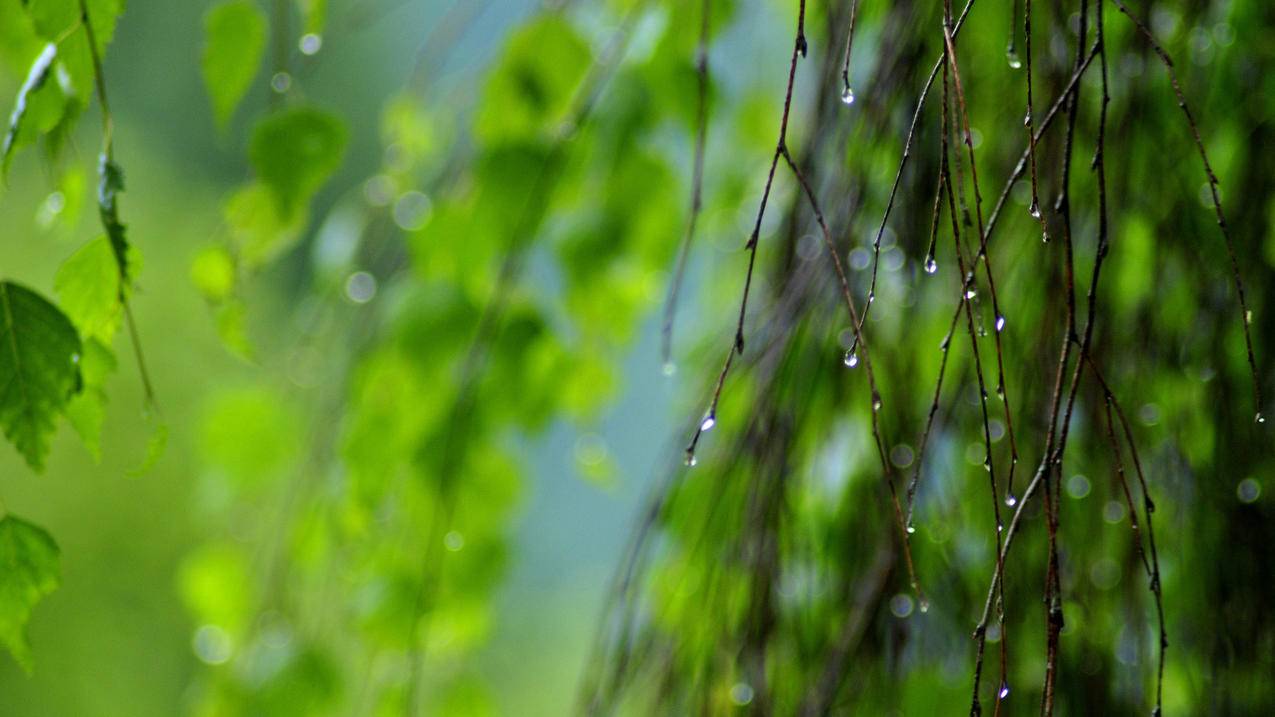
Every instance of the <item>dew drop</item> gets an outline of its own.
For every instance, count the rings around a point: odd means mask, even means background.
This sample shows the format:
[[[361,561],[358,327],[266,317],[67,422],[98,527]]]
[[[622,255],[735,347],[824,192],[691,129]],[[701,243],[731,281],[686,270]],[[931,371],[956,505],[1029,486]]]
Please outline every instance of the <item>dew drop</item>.
[[[1031,204],[1029,210],[1030,215],[1035,219],[1041,219],[1041,211],[1037,200],[1033,199]]]
[[[688,450],[686,454],[685,465],[689,467],[693,467],[697,465],[697,459],[693,451]]]
[[[921,613],[928,613],[930,605],[928,599],[924,597],[920,597],[918,604],[918,607]]]
[[[852,105],[855,101],[856,98],[853,89],[846,85],[841,96],[841,101],[846,105]]]
[[[1266,419],[1264,415],[1260,412],[1255,413],[1255,423],[1265,423]]]
[[[998,521],[997,526],[997,532],[1001,534],[1004,530],[1004,526],[1003,522]]]
[[[808,45],[804,36],[799,36],[797,40],[797,51],[803,59],[807,57],[808,51]]]
[[[846,352],[843,361],[844,365],[848,368],[854,368],[859,364],[859,359],[856,352],[852,350]]]
[[[701,432],[706,432],[710,430],[714,427],[716,422],[714,414],[710,412],[709,414],[705,416],[700,425]]]
[[[1011,47],[1007,52],[1007,60],[1010,68],[1016,70],[1022,68],[1022,62],[1016,51]]]
[[[966,299],[972,299],[976,297],[977,291],[973,288],[968,288],[964,295]]]
[[[882,406],[882,400],[879,394],[874,392],[872,400],[872,407],[874,411],[879,411]]]
[[[1012,508],[1016,506],[1018,502],[1018,498],[1011,492],[1006,495],[1005,502],[1007,506]]]
[[[290,74],[286,72],[276,72],[271,79],[271,87],[273,91],[279,94],[284,94],[288,92],[292,84],[292,78]]]
[[[1006,698],[1010,691],[1007,682],[1002,681],[998,694],[998,698],[1002,699]]]
[[[1003,331],[1006,321],[1005,317],[1002,315],[997,315],[995,323],[995,329],[998,334]]]
[[[667,377],[671,377],[675,374],[677,369],[675,363],[671,361],[666,361],[663,365],[662,369],[663,375]]]
[[[1252,310],[1246,310],[1245,315],[1245,321],[1246,325],[1251,325],[1252,321]]]
[[[914,534],[915,534],[916,530],[915,526],[911,525],[907,525],[906,527],[906,531],[909,535]]]
[[[312,56],[318,53],[322,46],[322,37],[314,33],[308,33],[301,37],[299,43],[299,48],[303,55]]]
[[[936,262],[933,256],[928,257],[924,266],[925,273],[932,275],[936,273],[938,267]]]
[[[866,300],[868,304],[872,304],[875,300],[875,293],[871,291],[867,296]]]
[[[984,460],[982,465],[985,470],[990,472],[992,469],[992,464],[990,456],[984,458]]]
[[[1032,122],[1032,114],[1029,110],[1024,117],[1023,123],[1025,127],[1031,126]]]

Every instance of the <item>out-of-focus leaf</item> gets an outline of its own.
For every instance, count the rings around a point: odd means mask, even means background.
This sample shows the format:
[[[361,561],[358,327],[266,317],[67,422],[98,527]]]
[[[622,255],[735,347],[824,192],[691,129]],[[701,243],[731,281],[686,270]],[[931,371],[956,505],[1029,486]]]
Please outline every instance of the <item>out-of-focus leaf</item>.
[[[327,10],[327,0],[295,0],[302,19],[302,27],[304,32],[308,34],[319,34],[323,32],[326,24]]]
[[[276,392],[263,388],[244,388],[223,393],[217,396],[204,412],[201,429],[201,451],[207,464],[220,471],[240,485],[253,486],[277,476],[291,465],[291,461],[298,453],[301,440],[300,419]]]
[[[38,602],[58,587],[60,581],[59,549],[49,534],[37,526],[11,515],[6,515],[0,521],[0,643],[4,644],[22,667],[29,672],[33,665],[25,629],[33,609]]]
[[[120,305],[121,289],[119,272],[110,243],[106,237],[102,236],[87,243],[68,258],[59,269],[55,277],[54,286],[63,309],[85,339],[95,338],[109,344],[119,326],[121,315]]]
[[[223,215],[233,242],[237,247],[239,256],[244,265],[250,268],[266,263],[291,247],[300,236],[306,220],[305,213],[289,214],[282,210],[270,188],[259,182],[252,182],[238,189],[226,203],[223,209]]]
[[[204,17],[205,42],[202,60],[203,79],[211,102],[216,123],[224,130],[257,74],[266,43],[267,21],[264,12],[251,0],[229,0],[210,8]]]
[[[477,134],[489,143],[533,138],[566,120],[576,90],[587,72],[591,53],[588,46],[568,21],[558,14],[550,14],[530,22],[511,37],[504,54],[490,74],[477,119]]]
[[[236,270],[233,258],[222,246],[207,246],[199,252],[191,263],[190,273],[192,281],[206,299],[213,302],[219,302],[230,296],[234,289],[236,279],[235,274]]]
[[[235,638],[248,626],[255,597],[248,558],[239,547],[228,543],[214,543],[206,546],[187,558],[181,567],[178,577],[180,594],[193,616],[202,623],[218,626]]]
[[[31,290],[10,282],[2,282],[0,286],[0,427],[34,470],[42,470],[57,416],[80,385],[79,361],[81,349],[80,339],[69,319],[52,304]]]
[[[276,113],[262,120],[254,129],[249,150],[250,160],[262,184],[273,192],[281,217],[290,220],[307,204],[312,196],[341,165],[347,137],[345,125],[332,114],[310,107],[297,107]]]

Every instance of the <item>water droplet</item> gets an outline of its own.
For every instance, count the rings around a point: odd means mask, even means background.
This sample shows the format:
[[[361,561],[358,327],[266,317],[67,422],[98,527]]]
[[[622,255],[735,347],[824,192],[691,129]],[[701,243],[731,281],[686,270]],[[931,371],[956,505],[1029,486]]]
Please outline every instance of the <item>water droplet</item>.
[[[1005,317],[1002,315],[997,315],[995,323],[995,329],[998,334],[1003,331],[1006,321]]]
[[[854,103],[856,98],[853,89],[846,85],[841,96],[841,101],[846,105],[850,105]]]
[[[998,698],[1002,699],[1006,698],[1010,691],[1007,682],[1002,681],[998,694]]]
[[[1004,401],[1005,399],[1005,390],[1003,381],[1003,377],[1002,377],[996,388],[996,394],[999,400]]]
[[[808,45],[804,35],[797,38],[797,50],[802,58],[806,58],[808,53]]]
[[[1007,52],[1007,60],[1010,68],[1016,70],[1022,68],[1022,63],[1020,58],[1014,49],[1010,48]]]
[[[918,607],[921,613],[928,613],[930,605],[928,599],[924,597],[920,597],[918,604]]]
[[[685,465],[689,467],[693,467],[697,465],[697,458],[692,450],[688,450],[686,454],[685,461]]]
[[[872,400],[872,407],[874,411],[879,411],[882,406],[882,400],[879,394],[874,392]]]
[[[990,472],[992,469],[992,462],[989,454],[984,460],[982,465],[985,470]]]
[[[706,432],[712,429],[715,425],[715,415],[711,412],[705,416],[700,425],[700,432]]]
[[[1025,127],[1031,126],[1033,117],[1032,118],[1032,114],[1029,110],[1024,117],[1023,123]]]
[[[1018,498],[1016,497],[1014,493],[1011,492],[1006,495],[1005,502],[1007,506],[1012,508],[1016,506],[1018,502]]]
[[[671,377],[675,374],[677,369],[675,363],[671,361],[666,361],[663,365],[662,369],[663,375],[667,377]]]
[[[299,44],[299,48],[302,54],[309,56],[315,55],[322,48],[322,37],[314,33],[307,33],[300,38]]]
[[[972,288],[967,288],[965,295],[964,295],[966,299],[972,299],[976,297],[977,293],[976,289]]]
[[[870,304],[874,302],[875,300],[875,293],[871,290],[867,296],[867,303]]]
[[[926,273],[931,275],[936,273],[938,267],[936,262],[933,256],[927,257],[924,267]]]
[[[1252,322],[1252,311],[1248,309],[1245,313],[1245,323],[1250,326]]]
[[[844,365],[849,368],[854,368],[859,364],[859,359],[856,352],[852,351],[846,351],[843,361]]]
[[[1029,214],[1035,219],[1041,219],[1041,211],[1037,200],[1034,198],[1029,208]]]
[[[1266,419],[1264,415],[1260,412],[1255,413],[1255,423],[1265,423]]]
[[[997,532],[1001,534],[1004,530],[1004,526],[1003,522],[998,521],[997,526]]]
[[[273,91],[279,94],[284,94],[290,89],[292,82],[292,78],[290,74],[286,72],[276,72],[271,79],[271,87]]]
[[[914,534],[915,534],[916,530],[915,526],[911,525],[907,525],[906,527],[906,531],[909,535]]]

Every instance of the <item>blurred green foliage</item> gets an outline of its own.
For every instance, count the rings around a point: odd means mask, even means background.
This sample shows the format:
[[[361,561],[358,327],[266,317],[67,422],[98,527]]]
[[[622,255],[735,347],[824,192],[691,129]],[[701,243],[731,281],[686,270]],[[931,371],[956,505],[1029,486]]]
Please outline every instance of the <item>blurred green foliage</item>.
[[[383,715],[562,714],[592,705],[634,714],[796,713],[833,667],[833,712],[924,714],[966,709],[976,620],[996,561],[971,340],[989,377],[994,336],[955,334],[937,428],[918,467],[918,444],[959,285],[949,234],[941,232],[936,276],[923,272],[937,166],[938,91],[932,95],[882,243],[869,337],[882,391],[884,448],[900,476],[920,476],[913,552],[930,609],[910,590],[872,438],[869,387],[841,362],[851,333],[804,197],[782,163],[762,228],[746,352],[729,377],[694,471],[680,465],[682,439],[699,423],[733,332],[751,228],[779,124],[797,2],[710,2],[705,195],[670,367],[655,358],[658,307],[689,215],[701,3],[646,0],[570,3],[224,2],[125,6],[118,0],[0,0],[0,96],[15,97],[3,161],[14,164],[1,204],[0,420],[30,470],[5,457],[0,497],[0,639],[30,676],[0,667],[3,714]],[[1103,277],[1094,355],[1130,415],[1152,490],[1170,640],[1163,698],[1166,713],[1262,714],[1275,708],[1270,593],[1270,429],[1253,424],[1241,326],[1202,174],[1161,66],[1112,5],[1106,6],[1112,101],[1106,134],[1112,249]],[[847,3],[810,4],[787,145],[813,183],[862,303],[872,274],[873,244],[919,87],[941,43],[939,5],[863,4],[851,69],[857,103],[838,101]],[[1061,481],[1064,614],[1060,713],[1145,713],[1154,702],[1155,620],[1104,431],[1101,395],[1085,384]],[[1259,362],[1271,354],[1275,173],[1266,152],[1275,97],[1271,8],[1258,1],[1135,6],[1174,56],[1223,189],[1247,289]],[[1005,367],[1026,482],[1039,455],[1061,331],[1063,243],[1042,244],[1018,182],[991,247],[1005,317]],[[958,40],[986,209],[1022,149],[1022,74],[1007,67],[1010,9],[978,6]],[[1036,710],[1044,666],[1044,528],[1037,497],[1006,571],[1007,624],[990,638],[982,702],[993,703],[1001,641],[1009,648],[1007,713]],[[1093,268],[1097,184],[1089,168],[1101,89],[1093,72],[1082,81],[1072,183],[1076,283]],[[1070,76],[1078,5],[1037,6],[1037,113]],[[1042,198],[1052,198],[1064,146],[1056,130],[1041,144]],[[128,174],[129,247],[114,203]],[[1008,464],[1007,425],[996,418],[995,465]],[[975,311],[987,334],[995,318],[981,283]],[[104,65],[96,75],[81,13],[86,10]],[[645,538],[627,555],[620,543],[633,522]],[[56,437],[62,415],[88,450]],[[97,79],[108,88],[110,114],[94,96]]]

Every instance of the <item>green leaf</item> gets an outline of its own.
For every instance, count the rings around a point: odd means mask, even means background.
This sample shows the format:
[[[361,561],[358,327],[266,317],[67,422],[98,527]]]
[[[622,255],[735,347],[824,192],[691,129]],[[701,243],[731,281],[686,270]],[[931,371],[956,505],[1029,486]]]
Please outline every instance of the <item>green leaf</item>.
[[[119,271],[111,245],[104,235],[85,244],[63,263],[55,276],[54,287],[63,309],[85,339],[95,338],[109,344],[118,328],[121,317],[121,285]]]
[[[33,665],[25,628],[33,609],[38,602],[59,586],[59,549],[49,534],[41,528],[8,514],[0,522],[0,640],[9,650],[19,664],[29,672]]]
[[[227,201],[223,209],[223,216],[233,243],[238,249],[238,257],[247,267],[252,268],[266,263],[291,247],[300,237],[305,225],[306,213],[298,212],[293,216],[286,215],[281,211],[275,194],[270,188],[259,182],[252,182],[235,191]]]
[[[116,262],[121,282],[127,284],[130,276],[128,256],[129,248],[126,237],[125,228],[118,217],[117,194],[125,190],[123,170],[114,163],[108,153],[104,152],[99,157],[98,205],[101,222],[109,240]]]
[[[83,390],[71,398],[64,412],[68,420],[95,461],[101,461],[101,433],[105,418],[105,410],[108,397],[104,387],[107,379],[117,366],[116,358],[107,346],[95,339],[87,339],[84,343],[84,349],[80,363]]]
[[[263,119],[254,130],[249,150],[249,158],[261,181],[273,192],[281,215],[286,219],[294,218],[321,186],[341,166],[347,135],[345,125],[333,115],[311,107],[300,107],[282,111]]]
[[[267,22],[265,14],[251,0],[229,0],[211,8],[204,16],[205,43],[202,60],[203,79],[211,101],[215,120],[218,126],[224,129],[248,90],[257,74],[266,44]]]
[[[327,0],[295,0],[302,19],[303,31],[308,34],[322,34],[326,23],[327,9]]]
[[[488,143],[537,137],[566,119],[575,93],[589,68],[591,52],[585,41],[566,19],[556,13],[531,21],[511,37],[502,57],[490,74],[477,118],[477,134]]]
[[[57,416],[80,385],[79,356],[81,349],[80,340],[71,321],[53,305],[31,290],[10,282],[2,282],[0,286],[0,427],[33,469],[42,470]]]
[[[27,110],[28,101],[34,93],[44,86],[52,72],[53,64],[58,52],[57,44],[48,43],[33,62],[26,78],[19,90],[0,152],[6,173]]]

